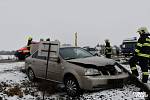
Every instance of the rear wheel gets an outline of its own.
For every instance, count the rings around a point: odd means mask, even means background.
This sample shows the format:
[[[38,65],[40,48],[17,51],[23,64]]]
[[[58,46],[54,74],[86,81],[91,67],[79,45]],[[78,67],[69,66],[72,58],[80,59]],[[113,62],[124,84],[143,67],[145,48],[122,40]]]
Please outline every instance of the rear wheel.
[[[28,69],[28,77],[30,81],[35,81],[35,75],[32,69]]]
[[[69,96],[74,97],[79,96],[81,94],[81,90],[77,81],[75,77],[74,79],[73,75],[72,77],[66,77],[64,80],[65,87],[66,91]]]

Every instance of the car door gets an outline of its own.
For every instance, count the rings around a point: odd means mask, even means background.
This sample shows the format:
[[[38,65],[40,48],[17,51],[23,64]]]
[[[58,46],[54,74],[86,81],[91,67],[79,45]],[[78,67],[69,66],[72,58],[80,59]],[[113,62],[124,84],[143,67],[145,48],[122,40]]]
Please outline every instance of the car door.
[[[46,64],[46,57],[40,56],[38,56],[38,51],[37,51],[33,54],[31,62],[33,67],[34,72],[36,76],[36,77],[45,78]]]
[[[48,73],[48,77],[49,79],[54,81],[61,82],[62,80],[62,79],[63,75],[62,77],[64,67],[63,67],[61,62],[57,60],[58,61],[51,59],[49,60]]]

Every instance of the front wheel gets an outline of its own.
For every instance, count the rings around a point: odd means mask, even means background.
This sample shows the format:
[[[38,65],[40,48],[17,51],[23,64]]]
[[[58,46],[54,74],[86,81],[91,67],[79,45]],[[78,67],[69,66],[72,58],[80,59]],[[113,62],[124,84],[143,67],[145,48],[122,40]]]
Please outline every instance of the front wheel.
[[[74,77],[68,77],[66,78],[65,78],[64,82],[66,91],[69,96],[74,97],[79,96],[81,94],[81,90],[77,81]]]

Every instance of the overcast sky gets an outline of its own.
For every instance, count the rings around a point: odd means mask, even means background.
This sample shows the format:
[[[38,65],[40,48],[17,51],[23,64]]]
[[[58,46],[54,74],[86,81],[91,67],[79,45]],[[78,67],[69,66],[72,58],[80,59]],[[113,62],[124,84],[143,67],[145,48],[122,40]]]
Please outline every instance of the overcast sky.
[[[15,50],[25,45],[27,41],[26,36],[32,36],[34,41],[39,41],[40,37],[45,39],[49,37],[53,40],[58,39],[62,43],[69,43],[74,44],[74,32],[78,32],[78,46],[85,46],[89,45],[94,47],[97,43],[104,44],[104,40],[107,38],[109,39],[112,45],[120,45],[123,39],[131,37],[138,36],[136,32],[137,28],[142,26],[146,26],[150,31],[150,0],[0,0],[0,35],[1,33],[0,40],[0,50]]]

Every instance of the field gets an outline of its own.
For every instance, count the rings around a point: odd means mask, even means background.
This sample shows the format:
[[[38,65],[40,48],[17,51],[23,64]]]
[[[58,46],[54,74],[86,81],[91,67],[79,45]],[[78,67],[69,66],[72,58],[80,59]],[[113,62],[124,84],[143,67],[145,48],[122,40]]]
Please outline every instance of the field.
[[[68,96],[64,90],[65,89],[61,87],[62,85],[50,82],[44,83],[40,80],[37,82],[36,83],[30,82],[25,72],[24,71],[24,66],[25,62],[12,62],[6,63],[0,63],[0,100],[41,100],[43,99],[43,90],[46,83],[46,89],[45,100],[69,100],[73,98],[69,97]],[[144,94],[144,92],[138,92],[141,90],[133,84],[125,84],[123,88],[119,88],[113,89],[103,90],[92,92],[86,92],[80,97],[77,98],[80,100],[140,100],[144,100],[144,97],[139,97],[138,98],[137,93],[141,93]],[[122,65],[129,70],[129,65]],[[139,66],[138,69],[140,70]]]

